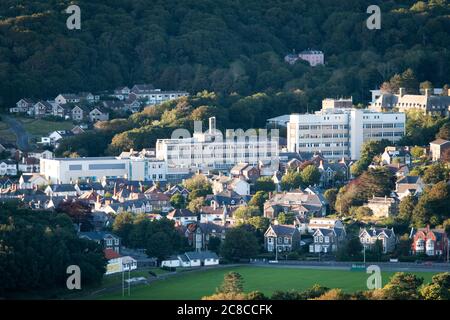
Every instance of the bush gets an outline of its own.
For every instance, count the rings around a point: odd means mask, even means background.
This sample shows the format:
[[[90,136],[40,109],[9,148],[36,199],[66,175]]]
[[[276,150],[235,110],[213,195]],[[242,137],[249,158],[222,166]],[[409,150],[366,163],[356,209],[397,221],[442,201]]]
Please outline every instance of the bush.
[[[171,272],[175,272],[176,271],[176,267],[174,267],[162,266],[161,269],[167,271]]]
[[[287,256],[287,260],[299,260],[300,256],[298,253],[299,252],[290,252]]]
[[[62,117],[50,115],[47,116],[43,117],[42,116],[42,120],[50,121],[55,122],[63,122],[65,119]]]

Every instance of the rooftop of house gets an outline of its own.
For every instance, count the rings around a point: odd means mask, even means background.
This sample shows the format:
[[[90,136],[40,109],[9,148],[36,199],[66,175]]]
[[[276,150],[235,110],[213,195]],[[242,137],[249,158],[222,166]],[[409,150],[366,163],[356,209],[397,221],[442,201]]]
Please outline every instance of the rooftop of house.
[[[450,141],[443,139],[440,138],[435,140],[431,142],[430,141],[430,145],[432,144],[439,145],[443,145],[450,144]]]
[[[79,232],[79,236],[85,238],[87,238],[93,240],[102,240],[108,237],[117,239],[118,237],[114,235],[111,233],[103,231],[91,231],[89,232]]]
[[[368,199],[368,203],[371,204],[387,204],[387,203],[391,204],[396,203],[396,199],[395,198],[387,197],[374,197],[376,196],[372,197],[374,198]]]
[[[397,180],[397,184],[415,184],[420,183],[421,179],[420,180],[420,176],[416,176],[406,175],[408,176],[401,177],[401,178]]]
[[[297,230],[295,226],[291,225],[274,224],[269,227],[270,228],[274,231],[277,237],[284,236],[292,236],[296,231]]]
[[[190,252],[186,252],[185,254],[188,258],[190,260],[196,260],[215,259],[215,260],[219,259],[219,258],[215,252],[209,251],[194,251]]]
[[[360,237],[363,233],[367,232],[368,235],[372,237],[377,237],[380,235],[384,234],[388,237],[390,237],[394,236],[394,232],[392,228],[391,229],[387,228],[380,228],[372,227],[369,229],[365,229],[365,228],[360,230]]]
[[[54,184],[47,186],[54,192],[76,192],[74,185],[70,184]]]
[[[169,218],[173,218],[190,217],[196,217],[196,214],[195,214],[191,211],[187,209],[174,209],[166,216]]]

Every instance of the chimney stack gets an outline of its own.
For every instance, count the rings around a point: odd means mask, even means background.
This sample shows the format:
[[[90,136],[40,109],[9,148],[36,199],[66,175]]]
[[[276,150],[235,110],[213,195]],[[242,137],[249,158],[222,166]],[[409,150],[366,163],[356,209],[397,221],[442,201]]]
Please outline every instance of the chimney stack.
[[[403,97],[405,93],[405,88],[399,88],[399,93],[400,97]]]
[[[212,133],[216,130],[216,118],[214,117],[210,117],[209,120],[209,132]]]
[[[431,95],[430,89],[426,88],[425,91],[425,96],[428,97]]]

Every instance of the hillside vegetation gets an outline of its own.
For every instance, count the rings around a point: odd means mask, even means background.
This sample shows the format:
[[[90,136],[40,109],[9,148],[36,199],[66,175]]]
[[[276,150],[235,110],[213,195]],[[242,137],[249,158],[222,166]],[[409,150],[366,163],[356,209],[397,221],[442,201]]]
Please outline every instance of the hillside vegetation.
[[[429,80],[438,87],[446,84],[450,71],[450,8],[447,0],[413,1],[348,0],[344,1],[326,0],[116,0],[1,0],[0,8],[0,106],[7,109],[22,96],[37,98],[53,97],[60,92],[99,91],[146,81],[164,89],[184,89],[194,93],[205,90],[227,95],[233,93],[245,96],[260,92],[301,91],[305,96],[303,108],[316,106],[324,96],[352,95],[358,103],[367,99],[369,91],[387,79],[411,67],[419,81]],[[326,66],[313,68],[302,62],[290,67],[283,60],[284,55],[295,50],[299,51],[307,48],[322,49],[326,56]],[[366,29],[367,7],[374,4],[380,5],[382,12],[382,30]],[[81,7],[81,30],[67,30],[65,10],[71,3]]]

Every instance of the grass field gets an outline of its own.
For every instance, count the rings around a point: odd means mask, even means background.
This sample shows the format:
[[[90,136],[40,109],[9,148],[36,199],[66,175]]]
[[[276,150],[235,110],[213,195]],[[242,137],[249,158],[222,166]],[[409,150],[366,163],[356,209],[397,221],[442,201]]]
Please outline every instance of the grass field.
[[[9,125],[3,121],[0,121],[0,141],[9,142],[14,142],[16,141],[16,137],[15,135],[10,129]]]
[[[258,267],[243,266],[237,267],[214,269],[203,271],[195,271],[173,276],[164,280],[159,280],[148,285],[144,285],[131,289],[131,297],[124,297],[127,299],[144,299],[153,300],[176,299],[198,300],[204,296],[213,294],[216,288],[221,284],[224,274],[231,271],[239,272],[243,277],[245,282],[244,289],[246,292],[258,290],[269,296],[276,290],[286,290],[295,289],[300,291],[308,288],[315,284],[319,284],[331,288],[340,288],[347,292],[352,292],[360,290],[366,290],[366,283],[368,275],[362,271],[330,270]],[[113,294],[106,294],[99,299],[123,299],[120,291]],[[423,277],[425,282],[429,282],[433,274],[428,272],[413,272],[417,275]],[[394,272],[382,272],[383,285],[387,283]]]
[[[30,135],[35,136],[45,136],[52,132],[56,130],[69,130],[73,128],[74,124],[70,121],[49,121],[40,119],[22,118],[17,118],[23,125],[25,129]]]

